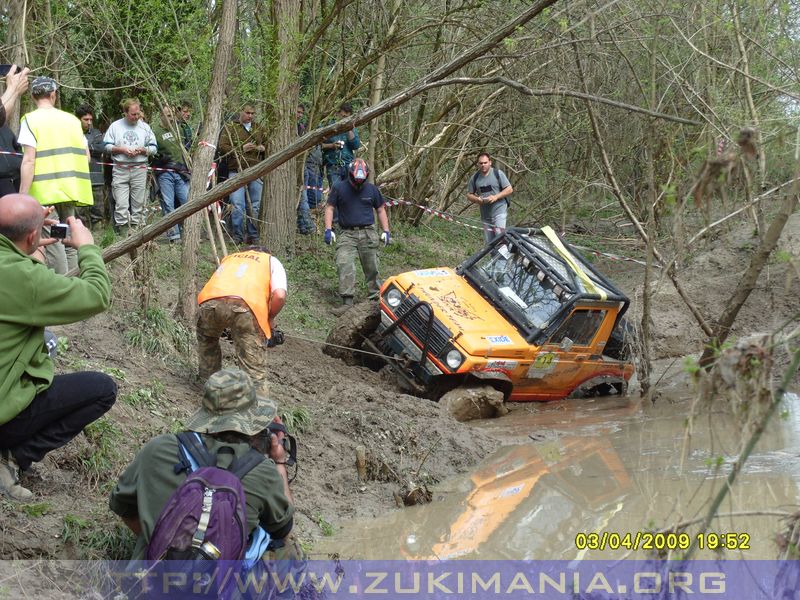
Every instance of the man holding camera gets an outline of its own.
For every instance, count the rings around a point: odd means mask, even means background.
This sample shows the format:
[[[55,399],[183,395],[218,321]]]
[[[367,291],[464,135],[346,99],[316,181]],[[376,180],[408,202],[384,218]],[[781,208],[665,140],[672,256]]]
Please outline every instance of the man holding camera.
[[[349,165],[353,161],[355,151],[359,149],[361,145],[357,129],[353,128],[348,131],[326,138],[321,145],[323,160],[327,173],[327,178],[331,190],[337,183],[346,179]],[[340,120],[348,118],[353,115],[353,107],[348,101],[340,105],[337,115]]]
[[[513,192],[513,188],[504,172],[492,166],[492,157],[486,152],[480,152],[477,158],[478,171],[472,176],[468,185],[467,200],[479,205],[485,240],[487,244],[502,233],[506,226],[508,210],[508,198]]]
[[[222,355],[219,340],[225,329],[229,329],[233,340],[239,365],[251,378],[258,392],[267,396],[266,363],[265,349],[283,343],[283,333],[275,327],[275,318],[284,306],[287,292],[287,279],[285,270],[281,263],[263,247],[252,246],[242,251],[227,256],[198,295],[199,311],[197,330],[199,365],[199,378],[204,381],[221,368]]]
[[[31,195],[43,205],[54,205],[61,223],[76,215],[76,207],[93,206],[93,199],[89,163],[90,154],[80,120],[73,115],[55,108],[58,87],[55,81],[48,77],[36,77],[31,84],[31,95],[38,108],[22,117],[18,139],[24,150],[21,168],[20,193]],[[78,254],[74,247],[58,243],[46,246],[47,262],[57,273],[62,274],[78,266]],[[46,226],[44,231],[45,237],[50,237],[50,229]]]
[[[110,304],[111,284],[98,247],[94,243],[91,233],[75,216],[66,218],[70,233],[64,242],[77,250],[80,273],[78,277],[68,278],[55,274],[41,263],[44,259],[41,246],[51,244],[54,240],[41,238],[46,212],[32,196],[21,194],[11,194],[0,198],[0,299],[0,492],[18,501],[29,501],[34,494],[19,484],[18,474],[40,460],[50,451],[66,444],[89,424],[110,409],[116,398],[117,389],[113,379],[102,373],[82,372],[54,376],[54,366],[45,346],[44,327],[78,322],[105,311]]]
[[[287,456],[281,430],[274,434],[269,431],[271,423],[280,424],[275,404],[257,392],[247,374],[237,369],[224,369],[211,375],[205,385],[202,406],[189,423],[187,430],[198,434],[200,442],[222,468],[232,467],[235,460],[244,458],[253,449],[269,458],[256,464],[241,479],[245,495],[248,535],[252,540],[254,531],[259,526],[268,533],[271,541],[264,556],[267,560],[303,559],[303,552],[292,534],[294,508],[287,475]],[[163,434],[149,441],[123,473],[110,497],[110,507],[138,537],[132,560],[145,559],[147,548],[160,515],[171,496],[187,477],[186,470],[175,471],[182,459],[177,435]]]

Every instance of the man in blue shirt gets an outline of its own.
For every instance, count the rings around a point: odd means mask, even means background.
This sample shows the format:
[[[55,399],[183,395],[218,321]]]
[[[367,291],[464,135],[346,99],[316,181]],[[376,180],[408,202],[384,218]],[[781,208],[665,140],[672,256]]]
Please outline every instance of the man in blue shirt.
[[[321,145],[323,156],[323,160],[327,174],[328,182],[331,190],[338,182],[347,179],[347,170],[354,157],[354,153],[360,146],[360,141],[357,130],[354,128],[348,131],[326,138]],[[352,104],[345,102],[340,105],[337,115],[339,119],[346,119],[353,114]]]
[[[337,241],[332,228],[334,209],[338,209],[338,221],[341,229],[335,257],[339,279],[339,292],[342,298],[342,306],[333,310],[334,314],[339,315],[347,311],[352,304],[355,291],[355,257],[359,257],[371,299],[377,298],[380,287],[378,276],[378,250],[380,243],[387,246],[390,241],[388,218],[383,197],[378,188],[368,181],[369,171],[367,164],[363,159],[354,159],[347,173],[347,179],[338,183],[331,188],[325,211],[325,243],[329,245]],[[376,212],[382,231],[379,236],[374,226]]]

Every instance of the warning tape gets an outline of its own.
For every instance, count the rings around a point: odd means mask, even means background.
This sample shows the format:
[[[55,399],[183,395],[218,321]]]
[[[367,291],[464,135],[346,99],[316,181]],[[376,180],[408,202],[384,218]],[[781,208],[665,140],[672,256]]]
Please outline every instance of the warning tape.
[[[479,226],[464,222],[463,219],[449,213],[403,200],[390,198],[385,204],[389,207],[399,205],[403,205],[412,206],[422,210],[427,213],[443,219],[446,221],[458,224],[466,228],[485,231],[489,231],[495,234],[499,234],[505,231],[505,228],[495,227],[491,227],[484,225]],[[645,262],[641,260],[609,253],[602,252],[582,246],[571,244],[571,246],[599,257],[605,257],[614,261],[631,262],[641,265],[646,266]],[[661,268],[660,264],[654,266]]]

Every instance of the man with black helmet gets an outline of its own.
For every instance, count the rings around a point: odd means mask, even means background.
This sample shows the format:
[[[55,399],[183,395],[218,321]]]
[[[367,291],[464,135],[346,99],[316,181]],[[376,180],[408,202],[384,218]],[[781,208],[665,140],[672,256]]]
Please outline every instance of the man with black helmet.
[[[334,209],[338,210],[338,220],[340,227],[339,239],[336,249],[336,262],[339,280],[339,292],[342,298],[342,306],[333,309],[335,315],[343,314],[352,305],[355,292],[355,257],[359,257],[371,299],[376,298],[379,292],[378,267],[378,249],[381,242],[385,247],[390,241],[390,237],[388,218],[383,197],[378,188],[368,181],[369,169],[365,160],[359,158],[352,162],[348,170],[347,180],[340,182],[331,188],[325,211],[325,243],[329,245],[337,241],[336,235],[332,230]],[[382,232],[380,236],[374,228],[376,212]]]

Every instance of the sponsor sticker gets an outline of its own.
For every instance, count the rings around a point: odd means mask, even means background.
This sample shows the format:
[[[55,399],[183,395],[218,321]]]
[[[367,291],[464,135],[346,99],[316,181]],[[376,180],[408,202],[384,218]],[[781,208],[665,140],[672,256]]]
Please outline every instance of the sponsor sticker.
[[[504,335],[497,335],[495,336],[486,336],[486,338],[491,344],[496,345],[512,345],[512,340],[508,336]]]
[[[559,361],[558,355],[554,352],[541,352],[536,356],[527,373],[527,377],[533,379],[541,378],[552,371],[555,368]]]
[[[503,498],[519,494],[523,490],[526,485],[522,484],[521,485],[510,487],[504,490],[499,494],[499,498]]]
[[[514,360],[489,360],[483,367],[484,370],[502,370],[509,371],[515,369],[519,364],[519,362]]]
[[[414,274],[420,277],[436,277],[447,276],[449,275],[448,271],[440,269],[429,269],[425,270],[420,270],[414,271]]]

